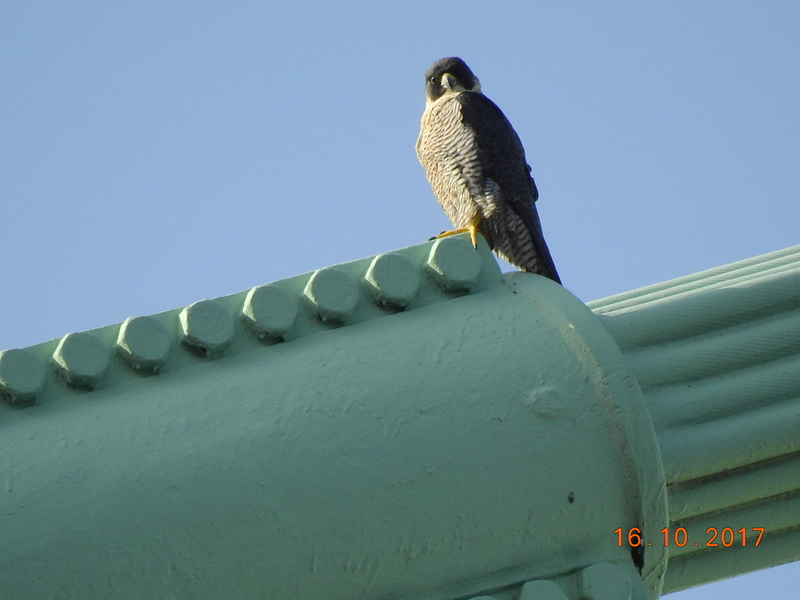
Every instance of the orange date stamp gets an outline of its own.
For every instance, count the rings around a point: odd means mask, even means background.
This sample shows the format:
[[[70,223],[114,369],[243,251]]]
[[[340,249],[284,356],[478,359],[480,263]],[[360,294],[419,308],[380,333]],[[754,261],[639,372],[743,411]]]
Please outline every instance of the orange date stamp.
[[[679,547],[683,547],[688,545],[698,547],[719,547],[746,546],[759,547],[766,528],[753,527],[749,529],[745,528],[735,529],[728,527],[720,529],[709,527],[706,531],[707,537],[702,541],[690,542],[687,530],[681,526],[672,530],[666,527],[659,532],[663,537],[658,541],[665,547],[672,545]],[[617,538],[617,546],[622,547],[626,542],[629,547],[654,546],[653,542],[644,542],[640,528],[633,527],[626,531],[621,528],[617,528],[613,532]]]

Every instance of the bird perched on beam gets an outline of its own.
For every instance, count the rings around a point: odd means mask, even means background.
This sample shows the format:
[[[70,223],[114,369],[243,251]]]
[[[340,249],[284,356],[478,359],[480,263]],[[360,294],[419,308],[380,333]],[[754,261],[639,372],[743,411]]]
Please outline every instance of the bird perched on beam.
[[[437,60],[426,72],[426,105],[416,146],[416,152],[438,201],[456,229],[436,237],[469,232],[473,243],[477,247],[477,232],[481,233],[499,256],[522,270],[543,275],[557,282],[561,282],[543,235],[535,203],[539,195],[520,140],[504,113],[481,91],[480,82],[464,61],[456,57]]]

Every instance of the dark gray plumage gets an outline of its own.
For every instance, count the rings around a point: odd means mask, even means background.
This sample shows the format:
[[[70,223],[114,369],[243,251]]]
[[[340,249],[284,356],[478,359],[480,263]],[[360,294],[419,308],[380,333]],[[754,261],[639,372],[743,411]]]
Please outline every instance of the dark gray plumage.
[[[523,146],[512,126],[500,109],[482,93],[478,79],[460,58],[452,57],[438,60],[426,72],[426,105],[416,146],[417,154],[438,201],[458,232],[469,231],[475,241],[475,232],[480,232],[499,256],[523,270],[540,274],[561,283],[559,276],[543,236],[535,202],[539,195],[527,164]]]

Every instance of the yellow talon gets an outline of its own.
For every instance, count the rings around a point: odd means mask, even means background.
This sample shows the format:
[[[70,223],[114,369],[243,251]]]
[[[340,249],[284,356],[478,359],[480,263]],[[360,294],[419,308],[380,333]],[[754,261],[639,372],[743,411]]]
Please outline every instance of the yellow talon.
[[[476,226],[472,225],[469,228],[470,235],[473,247],[477,250],[477,236],[478,230]]]
[[[461,228],[459,229],[451,230],[443,232],[435,236],[431,239],[437,239],[467,232],[470,228]]]
[[[469,226],[453,230],[443,232],[431,239],[436,239],[458,234],[465,233],[469,232],[471,240],[473,247],[477,249],[477,235],[479,231],[477,223],[471,223]]]

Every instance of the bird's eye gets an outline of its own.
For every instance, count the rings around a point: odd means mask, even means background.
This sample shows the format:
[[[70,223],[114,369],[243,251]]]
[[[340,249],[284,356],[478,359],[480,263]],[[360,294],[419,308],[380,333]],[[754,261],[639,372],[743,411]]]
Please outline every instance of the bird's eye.
[[[435,83],[436,81],[436,77],[432,75],[432,76],[429,77],[428,81],[432,83]]]

